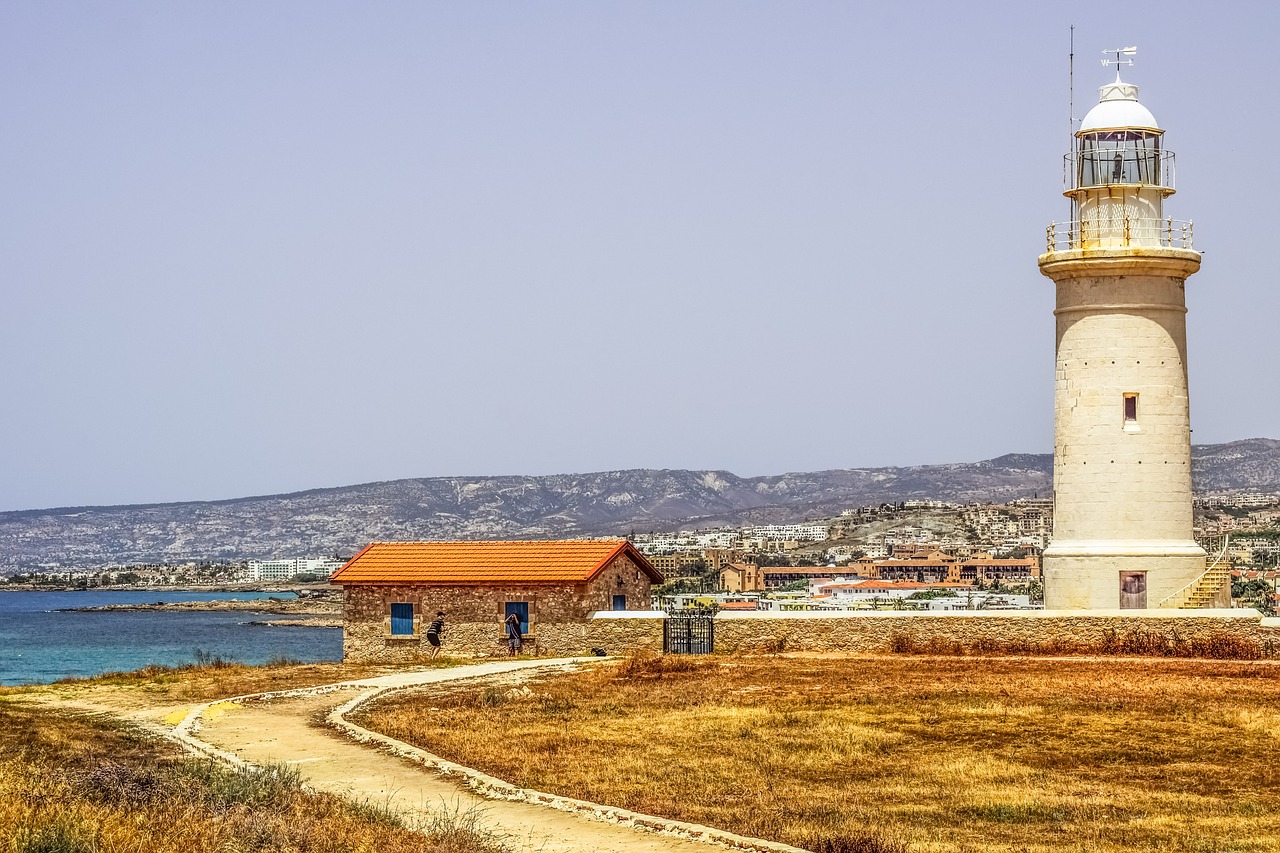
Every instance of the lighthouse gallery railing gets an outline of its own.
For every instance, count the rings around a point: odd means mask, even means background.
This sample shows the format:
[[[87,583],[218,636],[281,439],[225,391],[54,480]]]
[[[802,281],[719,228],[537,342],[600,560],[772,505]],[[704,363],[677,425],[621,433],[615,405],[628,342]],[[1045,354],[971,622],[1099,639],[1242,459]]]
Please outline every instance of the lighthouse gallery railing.
[[[1189,250],[1193,248],[1193,222],[1185,220],[1125,217],[1092,219],[1079,222],[1051,223],[1046,228],[1047,248],[1048,252],[1089,249],[1144,247],[1176,248]]]

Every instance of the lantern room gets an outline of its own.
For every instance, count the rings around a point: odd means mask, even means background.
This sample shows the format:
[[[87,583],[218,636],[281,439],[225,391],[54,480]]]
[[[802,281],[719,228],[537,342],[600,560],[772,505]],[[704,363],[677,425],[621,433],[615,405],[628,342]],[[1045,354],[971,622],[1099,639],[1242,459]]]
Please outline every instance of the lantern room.
[[[1164,217],[1163,200],[1174,193],[1174,154],[1163,147],[1163,132],[1151,112],[1138,101],[1138,86],[1122,81],[1118,72],[1114,81],[1099,87],[1100,101],[1087,113],[1075,135],[1074,150],[1065,156],[1064,193],[1072,202],[1072,222],[1050,225],[1048,250],[1101,249],[1157,246],[1191,249],[1190,224]]]

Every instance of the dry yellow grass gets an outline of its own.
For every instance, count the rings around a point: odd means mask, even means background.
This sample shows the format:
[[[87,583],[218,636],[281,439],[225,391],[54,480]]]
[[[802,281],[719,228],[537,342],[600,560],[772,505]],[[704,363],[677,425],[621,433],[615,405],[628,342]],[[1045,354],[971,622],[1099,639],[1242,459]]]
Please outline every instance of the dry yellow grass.
[[[402,827],[398,818],[376,804],[357,804],[332,795],[309,793],[300,788],[296,771],[275,767],[264,772],[228,770],[210,762],[182,757],[167,746],[139,739],[118,728],[87,718],[55,713],[0,698],[0,852],[13,853],[235,853],[270,850],[280,853],[359,853],[388,850],[412,853],[497,853],[506,849],[466,820],[445,818],[424,835]]]
[[[377,705],[365,715],[364,724],[517,784],[823,850],[864,851],[1102,851],[1182,851],[1199,853],[1280,850],[1280,667],[1261,663],[1179,661],[881,658],[672,659],[667,657],[537,680],[532,698],[519,699],[495,686],[399,696]]]

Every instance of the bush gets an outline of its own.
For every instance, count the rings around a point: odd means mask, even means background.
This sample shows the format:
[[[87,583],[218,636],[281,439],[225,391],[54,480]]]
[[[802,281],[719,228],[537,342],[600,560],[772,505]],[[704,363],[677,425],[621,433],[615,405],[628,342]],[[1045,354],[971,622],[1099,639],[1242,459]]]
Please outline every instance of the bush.
[[[481,850],[502,853],[509,850],[499,835],[483,827],[482,814],[476,807],[464,811],[460,807],[452,809],[446,808],[434,813],[418,830],[437,846],[440,853],[450,853]]]
[[[834,836],[813,837],[803,841],[800,846],[815,853],[907,853],[909,848],[906,842],[892,838],[878,832],[871,833],[845,834]]]
[[[101,848],[92,832],[83,828],[77,823],[65,818],[56,817],[36,828],[26,828],[19,830],[17,836],[11,840],[13,853],[99,853]]]
[[[197,668],[204,668],[223,669],[234,665],[234,661],[227,660],[212,652],[196,648],[193,655],[194,659],[194,666]]]
[[[196,760],[179,765],[181,773],[198,783],[209,799],[221,806],[242,805],[253,807],[272,806],[284,806],[301,792],[302,786],[300,772],[297,767],[281,763],[258,767],[248,765],[229,768],[210,760]]]
[[[890,636],[889,646],[890,652],[897,654],[911,654],[916,652],[915,645],[911,637],[904,632],[895,632]]]
[[[1109,627],[1097,641],[1060,637],[1039,641],[1024,639],[999,640],[988,637],[977,637],[967,644],[957,639],[942,637],[930,637],[922,641],[915,639],[903,632],[895,632],[889,639],[889,651],[895,654],[919,654],[951,656],[1124,656],[1215,659],[1224,660],[1258,660],[1275,655],[1274,645],[1232,633],[1220,632],[1203,637],[1185,638],[1175,630],[1168,633],[1136,629],[1120,633]]]
[[[616,678],[620,680],[639,680],[662,679],[665,675],[694,672],[699,668],[699,664],[689,655],[660,655],[649,652],[638,652],[626,658],[618,668]]]

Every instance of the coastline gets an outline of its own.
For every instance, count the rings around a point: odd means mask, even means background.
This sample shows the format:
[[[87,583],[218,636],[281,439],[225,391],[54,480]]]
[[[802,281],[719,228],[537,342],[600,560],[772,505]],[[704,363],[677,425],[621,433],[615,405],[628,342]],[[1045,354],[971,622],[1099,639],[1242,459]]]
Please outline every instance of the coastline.
[[[166,584],[150,585],[125,584],[89,587],[61,584],[5,583],[0,577],[0,591],[83,593],[106,592],[182,592],[205,593],[243,593],[250,592],[273,593],[294,593],[302,597],[311,594],[338,593],[327,581],[299,582],[270,581],[203,584],[170,585]]]
[[[340,616],[302,616],[298,618],[286,619],[257,620],[246,623],[252,626],[274,628],[343,628],[343,621]]]
[[[222,599],[199,601],[156,602],[137,604],[115,604],[62,608],[58,608],[56,612],[117,612],[176,611],[209,612],[241,611],[279,615],[338,618],[341,614],[342,606],[341,597],[309,598],[272,598],[249,600]]]

